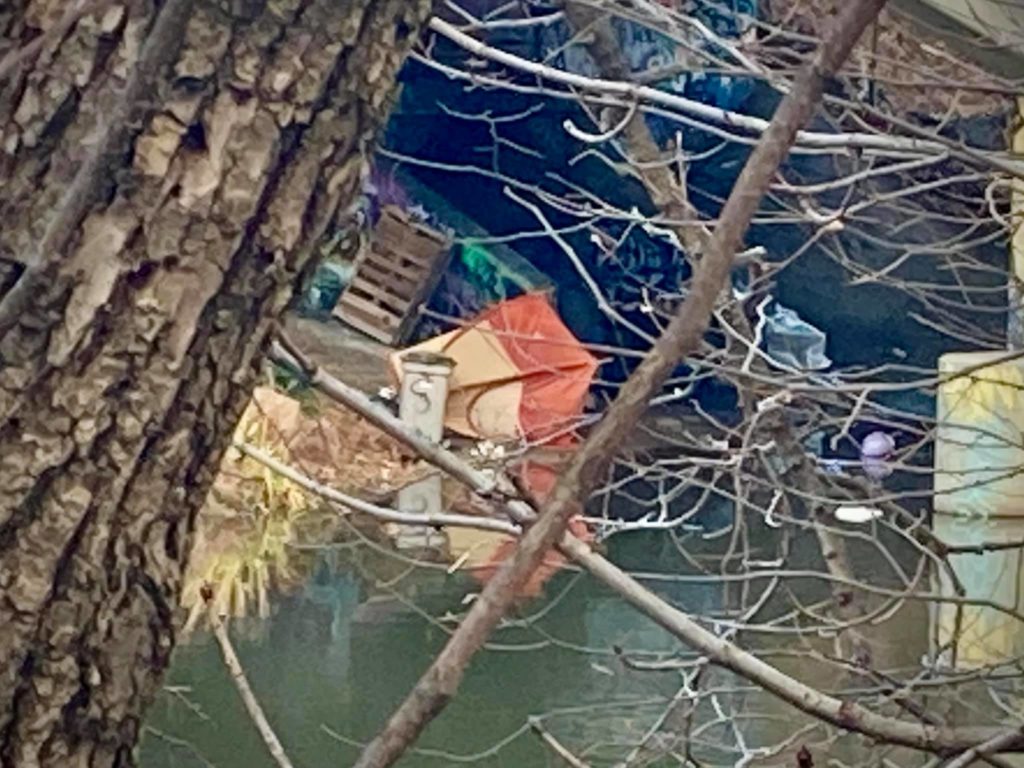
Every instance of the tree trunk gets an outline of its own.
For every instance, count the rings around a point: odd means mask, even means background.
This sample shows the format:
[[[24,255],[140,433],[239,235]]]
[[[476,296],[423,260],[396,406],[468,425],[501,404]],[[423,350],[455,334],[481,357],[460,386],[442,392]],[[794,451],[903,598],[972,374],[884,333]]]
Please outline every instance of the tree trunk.
[[[429,0],[198,0],[138,115],[90,188],[96,199],[64,252],[44,254],[46,280],[32,292],[32,304],[0,342],[0,766],[103,766],[132,764],[143,711],[159,685],[174,646],[180,591],[195,522],[221,454],[248,399],[267,335],[298,284],[323,231],[356,197],[367,152],[390,107],[400,62],[429,11]],[[83,18],[0,83],[0,259],[13,260],[38,246],[97,142],[119,127],[102,124],[114,113],[159,10],[151,0],[130,0]],[[15,0],[0,10],[0,60],[52,26],[70,4],[62,0]]]

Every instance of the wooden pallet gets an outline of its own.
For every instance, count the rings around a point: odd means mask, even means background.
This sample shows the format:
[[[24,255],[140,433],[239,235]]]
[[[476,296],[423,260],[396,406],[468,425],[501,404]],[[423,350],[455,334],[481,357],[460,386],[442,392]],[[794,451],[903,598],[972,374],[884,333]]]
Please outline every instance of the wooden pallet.
[[[450,248],[447,238],[429,227],[413,221],[398,207],[385,207],[367,245],[357,259],[353,278],[341,296],[333,314],[350,326],[385,344],[400,345],[411,331],[420,305],[429,298],[447,266]]]

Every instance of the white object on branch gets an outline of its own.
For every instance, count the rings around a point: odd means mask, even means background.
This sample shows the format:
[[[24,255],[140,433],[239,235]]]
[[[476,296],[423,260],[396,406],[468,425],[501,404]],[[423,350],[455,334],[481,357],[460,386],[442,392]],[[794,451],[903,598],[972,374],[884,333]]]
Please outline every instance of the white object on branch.
[[[836,519],[842,522],[854,524],[863,524],[879,518],[883,515],[881,510],[875,507],[856,505],[850,506],[842,506],[836,509],[834,514]]]

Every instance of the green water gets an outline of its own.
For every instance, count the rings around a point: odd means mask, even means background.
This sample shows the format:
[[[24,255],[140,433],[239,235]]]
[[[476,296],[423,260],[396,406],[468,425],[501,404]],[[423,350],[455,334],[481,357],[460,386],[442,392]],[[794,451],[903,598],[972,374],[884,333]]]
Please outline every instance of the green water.
[[[503,628],[472,665],[455,700],[431,726],[401,765],[411,768],[466,764],[485,766],[545,766],[562,764],[528,726],[530,717],[541,717],[545,729],[575,749],[582,749],[593,766],[614,764],[650,727],[679,688],[679,671],[646,671],[624,663],[616,648],[640,662],[686,657],[678,643],[584,575],[563,571],[545,586],[544,596],[518,606],[516,625]],[[275,597],[271,618],[231,623],[231,635],[250,682],[295,766],[350,765],[358,752],[351,743],[371,739],[431,660],[446,638],[444,616],[465,611],[464,597],[480,588],[469,575],[448,575],[443,568],[415,569],[399,558],[347,551],[343,556],[322,555],[302,588]],[[145,768],[208,766],[223,768],[270,768],[274,765],[243,708],[213,639],[200,633],[178,649],[165,692],[152,709],[141,757]],[[667,534],[622,536],[609,543],[608,556],[629,569],[667,574],[668,580],[650,582],[662,595],[684,610],[705,616],[721,615],[743,598],[741,591],[708,581],[690,580],[697,572],[696,556],[713,565],[713,551],[724,544],[689,541],[684,556]],[[716,672],[726,709],[754,713],[741,726],[748,744],[783,739],[800,720],[789,707]],[[918,614],[899,628],[900,654],[906,660],[919,658],[927,642],[924,615]],[[710,704],[700,718],[711,723],[703,737],[708,745],[730,740],[731,722],[717,724]],[[807,584],[804,599],[812,600],[823,585]],[[774,647],[784,647],[794,639],[768,637]],[[734,762],[724,750],[717,757],[722,765]],[[794,551],[791,567],[801,567],[801,553]],[[807,565],[814,558],[813,547],[807,547]]]

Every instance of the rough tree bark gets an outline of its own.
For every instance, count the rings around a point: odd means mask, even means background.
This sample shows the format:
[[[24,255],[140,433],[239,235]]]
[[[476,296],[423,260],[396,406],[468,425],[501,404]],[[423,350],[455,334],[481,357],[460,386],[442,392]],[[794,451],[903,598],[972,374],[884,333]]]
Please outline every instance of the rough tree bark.
[[[250,392],[267,332],[290,298],[326,225],[356,197],[367,151],[391,104],[399,65],[430,10],[430,0],[196,0],[164,68],[129,126],[106,126],[104,117],[117,113],[158,11],[174,1],[129,0],[83,18],[0,79],[0,257],[10,263],[37,247],[95,146],[111,129],[128,128],[89,190],[96,197],[63,252],[41,254],[51,270],[0,344],[0,766],[131,766],[144,707],[157,689],[174,644],[178,600],[195,520],[216,465]],[[64,0],[15,0],[0,7],[0,59],[44,33],[68,8]]]

